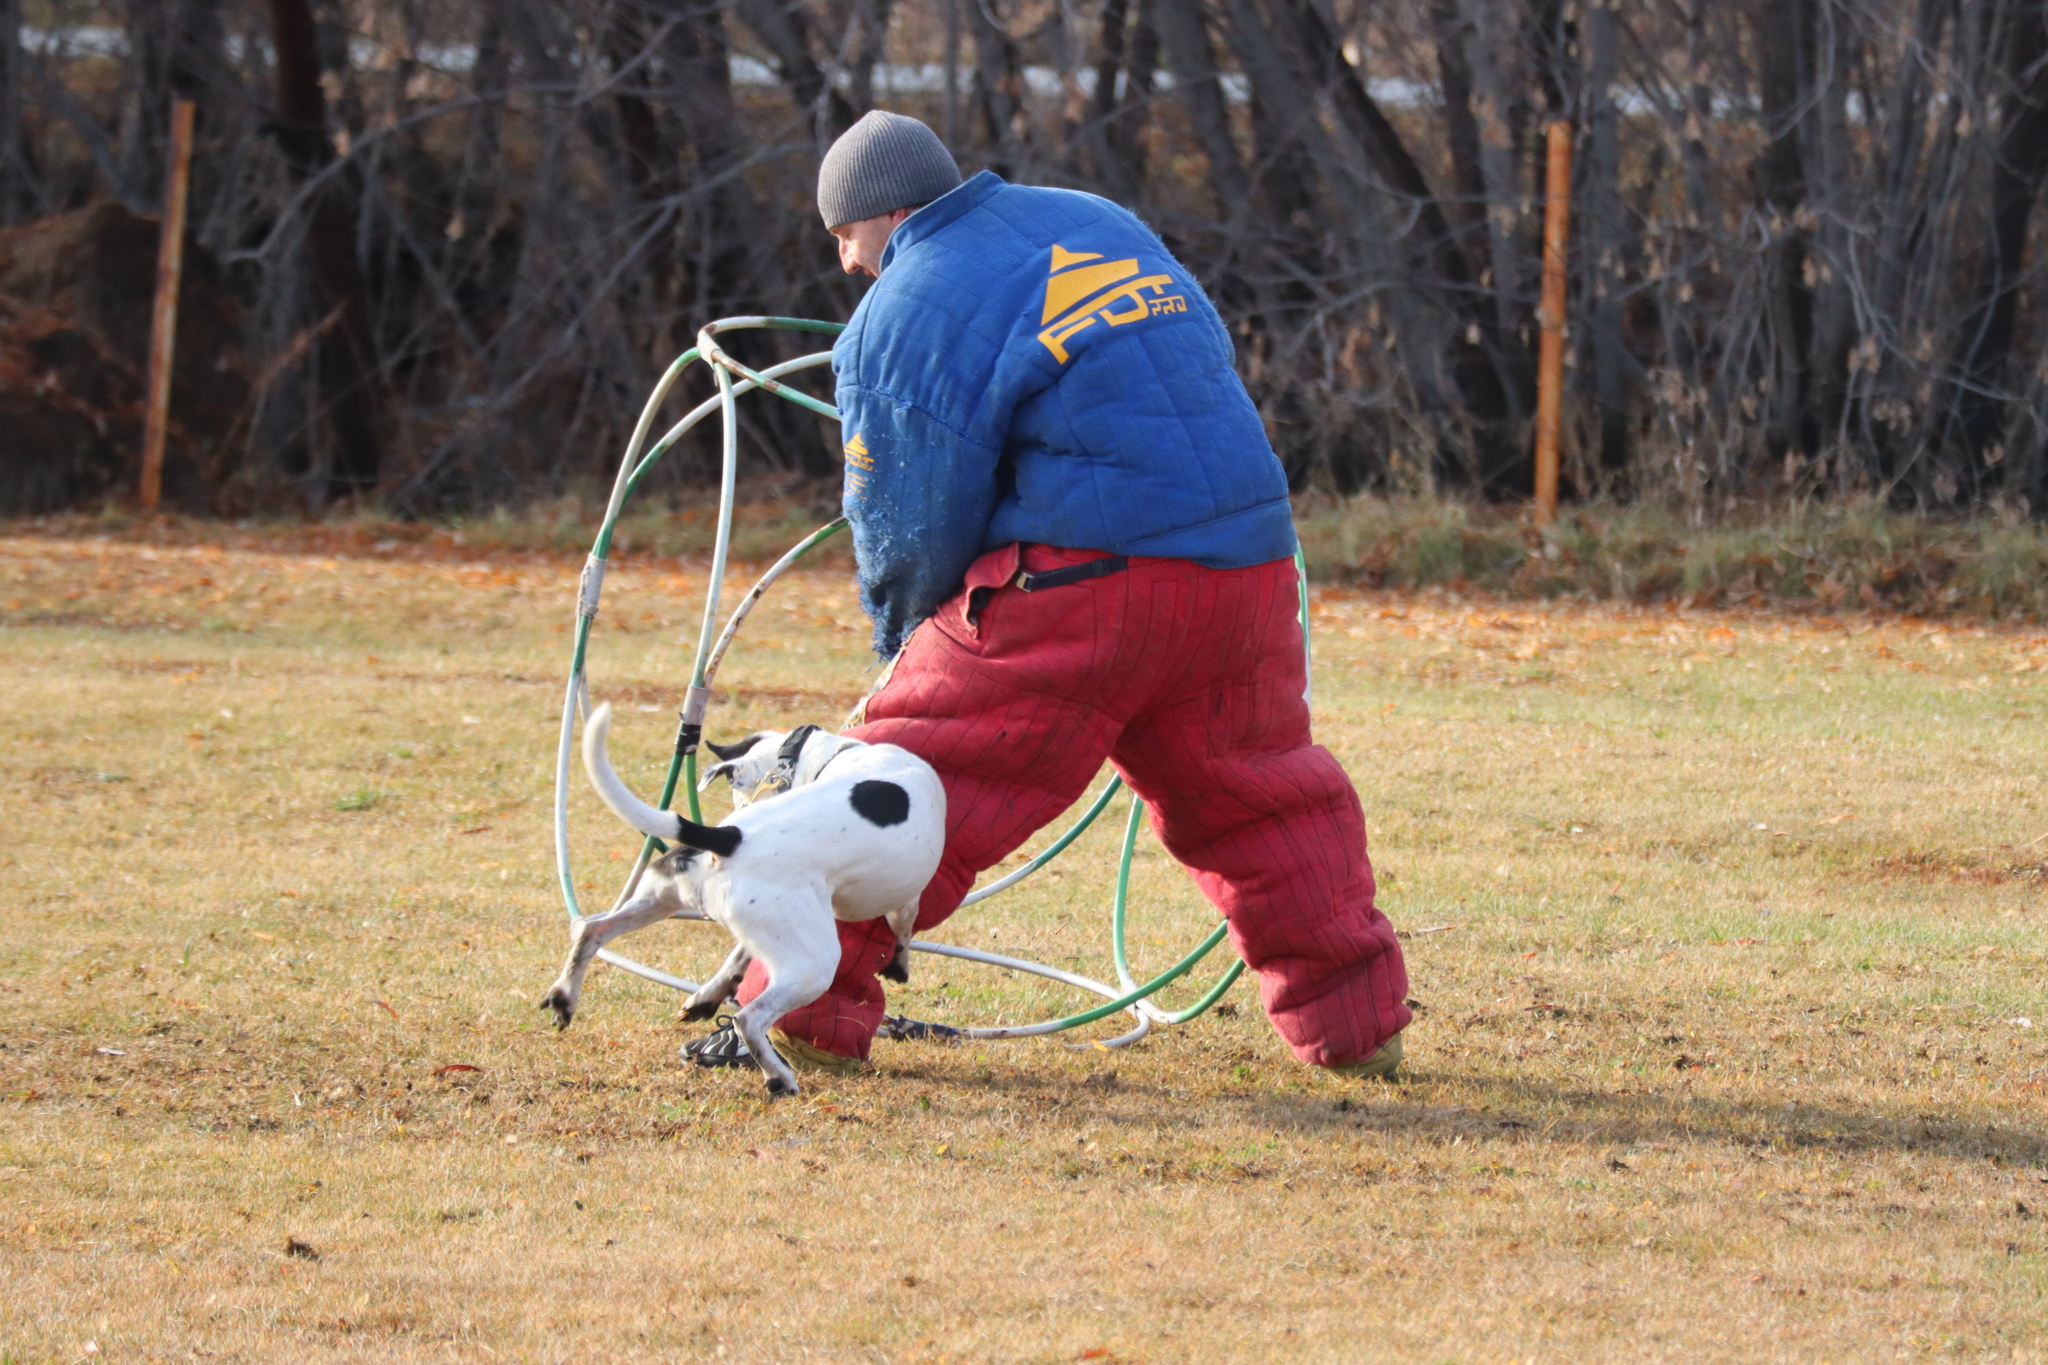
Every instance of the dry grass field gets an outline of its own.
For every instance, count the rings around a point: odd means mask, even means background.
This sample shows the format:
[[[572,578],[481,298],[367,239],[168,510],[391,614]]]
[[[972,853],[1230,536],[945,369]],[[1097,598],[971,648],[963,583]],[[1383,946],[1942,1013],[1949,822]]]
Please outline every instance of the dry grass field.
[[[1418,1013],[1400,1085],[1348,1085],[1292,1064],[1242,985],[1221,1013],[1118,1054],[1048,1042],[952,1047],[878,1042],[869,1072],[771,1104],[756,1075],[683,1070],[675,996],[599,968],[574,1029],[557,1036],[535,1006],[565,947],[546,826],[575,559],[388,545],[343,555],[243,538],[236,549],[25,535],[0,541],[7,829],[0,880],[0,1361],[983,1361],[2048,1361],[2048,633],[2026,628],[1320,591],[1316,604],[1318,729],[1362,790],[1387,909],[1404,932]],[[728,662],[710,732],[840,716],[871,674],[844,570],[826,568],[781,589]],[[655,787],[704,582],[701,568],[647,556],[615,569],[593,647],[593,690],[622,704],[613,750],[636,785]],[[1049,874],[954,921],[941,936],[1107,973],[1107,904],[1117,812]],[[1050,984],[923,957],[898,1004],[927,1019],[1026,1021],[1082,1003]],[[1184,878],[1149,844],[1137,871],[1137,970],[1164,966],[1210,922]],[[603,900],[634,845],[580,790],[574,808],[579,881]],[[700,974],[725,950],[716,929],[672,923],[619,945],[645,961]]]

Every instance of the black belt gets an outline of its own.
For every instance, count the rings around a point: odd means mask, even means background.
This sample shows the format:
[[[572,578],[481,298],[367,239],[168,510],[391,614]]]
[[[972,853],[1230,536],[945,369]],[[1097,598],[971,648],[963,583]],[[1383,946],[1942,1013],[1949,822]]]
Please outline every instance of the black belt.
[[[1013,585],[1026,592],[1055,588],[1123,572],[1130,568],[1127,558],[1121,555],[1113,555],[1063,568],[1035,573],[1020,571],[1012,581]]]

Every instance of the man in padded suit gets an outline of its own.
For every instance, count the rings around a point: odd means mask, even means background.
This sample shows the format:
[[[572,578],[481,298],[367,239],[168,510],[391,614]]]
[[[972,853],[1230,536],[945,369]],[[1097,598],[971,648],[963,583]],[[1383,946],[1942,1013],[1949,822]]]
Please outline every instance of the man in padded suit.
[[[873,111],[833,144],[822,164],[817,201],[847,271],[877,277],[833,349],[845,455],[844,507],[853,530],[862,600],[887,667],[850,736],[904,746],[935,766],[948,795],[946,855],[921,900],[920,930],[948,918],[976,879],[1079,799],[1106,757],[1147,803],[1155,833],[1228,920],[1232,942],[1257,977],[1266,1014],[1301,1061],[1352,1076],[1392,1077],[1410,1017],[1401,949],[1375,898],[1360,801],[1336,759],[1311,740],[1291,516],[1284,473],[1234,367],[1230,336],[1203,290],[1134,214],[1089,193],[1011,185],[987,171],[964,181],[941,139],[917,119]],[[896,948],[886,923],[840,924],[841,966],[827,995],[781,1018],[775,1043],[794,1066],[837,1071],[858,1068],[885,1013],[879,974]],[[727,1027],[685,1048],[703,1066],[747,1063],[744,1046]],[[743,1003],[763,988],[757,967],[739,992]]]

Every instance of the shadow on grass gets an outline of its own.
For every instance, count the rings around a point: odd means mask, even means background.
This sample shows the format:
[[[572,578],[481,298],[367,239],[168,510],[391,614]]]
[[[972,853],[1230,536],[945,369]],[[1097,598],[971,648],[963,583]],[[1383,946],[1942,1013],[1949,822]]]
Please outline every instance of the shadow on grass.
[[[1231,1089],[1195,1099],[1171,1086],[1122,1079],[1112,1070],[1086,1078],[1030,1070],[983,1076],[930,1070],[914,1065],[889,1068],[891,1075],[945,1084],[964,1094],[1028,1094],[1057,1106],[1063,1122],[1155,1129],[1198,1129],[1223,1120],[1311,1137],[1368,1133],[1446,1143],[1456,1138],[1605,1147],[1724,1144],[1759,1152],[1809,1150],[1840,1154],[1925,1153],[1960,1161],[1990,1161],[2048,1169],[2048,1133],[1931,1113],[1901,1115],[1818,1103],[1782,1092],[1742,1099],[1651,1090],[1602,1090],[1524,1080],[1420,1076],[1401,1086],[1366,1083],[1339,1095]],[[1432,1101],[1431,1092],[1453,1084],[1459,1092],[1457,1101]]]
[[[1482,1097],[1477,1105],[1430,1106],[1413,1095],[1421,1086],[1394,1089],[1392,1102],[1376,1100],[1349,1113],[1330,1113],[1327,1117],[1384,1132],[1439,1129],[1445,1136],[1488,1132],[1596,1146],[1721,1143],[1755,1149],[1828,1151],[1844,1155],[1884,1152],[1924,1152],[1952,1159],[2048,1166],[2048,1134],[1932,1113],[1901,1115],[1814,1102],[1781,1093],[1742,1099],[1655,1091],[1605,1091],[1539,1082],[1478,1079],[1468,1083]]]

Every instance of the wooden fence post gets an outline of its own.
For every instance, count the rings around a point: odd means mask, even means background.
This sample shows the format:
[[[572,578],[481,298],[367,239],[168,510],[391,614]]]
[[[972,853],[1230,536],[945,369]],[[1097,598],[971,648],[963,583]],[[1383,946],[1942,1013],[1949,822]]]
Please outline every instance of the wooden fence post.
[[[1570,123],[1560,120],[1549,124],[1543,252],[1535,464],[1536,518],[1539,524],[1548,525],[1555,519],[1559,479],[1559,440],[1567,278],[1566,261],[1570,208],[1572,132]]]
[[[145,431],[139,494],[144,512],[155,512],[160,500],[185,229],[195,103],[181,97],[173,102],[171,134],[148,367]]]

